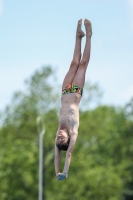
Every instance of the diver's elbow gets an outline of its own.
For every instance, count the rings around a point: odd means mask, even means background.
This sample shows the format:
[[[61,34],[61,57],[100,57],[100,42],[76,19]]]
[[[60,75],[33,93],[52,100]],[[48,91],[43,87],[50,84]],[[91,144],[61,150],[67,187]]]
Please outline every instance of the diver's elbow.
[[[70,157],[71,157],[72,153],[73,152],[67,152],[67,156]]]

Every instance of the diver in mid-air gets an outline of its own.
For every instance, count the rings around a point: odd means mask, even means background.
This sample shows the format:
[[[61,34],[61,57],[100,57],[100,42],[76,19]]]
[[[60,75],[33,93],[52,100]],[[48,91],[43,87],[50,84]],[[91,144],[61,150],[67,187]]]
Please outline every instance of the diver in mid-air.
[[[66,75],[63,82],[62,89],[61,106],[60,110],[59,123],[58,129],[56,134],[55,143],[55,157],[54,161],[55,167],[55,171],[57,180],[63,180],[68,177],[68,172],[71,159],[72,152],[76,141],[78,136],[79,118],[79,105],[82,94],[85,81],[85,76],[90,57],[91,39],[92,33],[92,29],[91,22],[85,18],[84,23],[86,31],[86,42],[82,58],[81,57],[81,41],[82,39],[85,35],[81,28],[82,24],[82,20],[81,18],[78,22],[77,26],[76,35],[76,40],[73,58],[72,62],[71,62],[69,70]],[[64,167],[62,174],[60,171],[61,150],[62,150],[66,151],[66,155]]]

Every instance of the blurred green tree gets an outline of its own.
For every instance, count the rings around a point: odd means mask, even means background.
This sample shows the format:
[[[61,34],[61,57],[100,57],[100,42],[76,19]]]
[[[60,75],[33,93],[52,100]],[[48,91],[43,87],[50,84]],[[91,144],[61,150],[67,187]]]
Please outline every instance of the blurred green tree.
[[[55,73],[50,66],[45,66],[35,72],[31,78],[26,81],[26,88],[24,92],[19,91],[14,94],[11,103],[2,113],[2,124],[0,130],[0,178],[1,182],[0,191],[0,200],[18,200],[25,199],[32,200],[37,199],[38,193],[38,137],[36,129],[36,117],[41,114],[45,123],[46,132],[44,140],[44,199],[53,200],[56,198],[60,200],[76,199],[80,199],[84,200],[88,199],[99,200],[119,200],[121,199],[128,200],[130,194],[131,198],[132,188],[132,165],[133,143],[132,137],[133,129],[133,122],[127,108],[117,108],[109,106],[100,106],[100,102],[101,92],[99,86],[96,84],[87,83],[85,88],[83,97],[81,102],[80,121],[79,136],[74,151],[69,173],[69,177],[65,181],[59,182],[55,179],[54,164],[54,140],[58,125],[58,111],[60,102],[59,97],[58,83],[55,78],[56,78]],[[62,152],[62,168],[63,166],[65,152]]]
[[[125,132],[125,142],[127,146],[126,147],[124,153],[126,154],[125,158],[126,160],[128,159],[129,164],[126,169],[126,176],[124,176],[124,187],[123,192],[124,200],[132,200],[133,198],[133,161],[132,157],[133,153],[133,138],[132,140],[133,132],[133,98],[131,98],[131,100],[126,104],[125,109],[125,116],[131,120],[129,123],[129,124]]]
[[[1,136],[0,145],[0,181],[1,179],[0,196],[1,200],[6,199],[11,200],[32,199],[37,199],[38,183],[38,145],[38,137],[36,129],[36,119],[38,115],[47,113],[51,109],[56,109],[58,102],[58,95],[55,90],[54,92],[52,84],[53,84],[55,79],[54,72],[50,66],[46,66],[35,72],[32,77],[25,82],[27,87],[24,92],[19,91],[14,94],[11,104],[7,106],[3,113],[2,118],[3,125],[0,130],[0,138]]]

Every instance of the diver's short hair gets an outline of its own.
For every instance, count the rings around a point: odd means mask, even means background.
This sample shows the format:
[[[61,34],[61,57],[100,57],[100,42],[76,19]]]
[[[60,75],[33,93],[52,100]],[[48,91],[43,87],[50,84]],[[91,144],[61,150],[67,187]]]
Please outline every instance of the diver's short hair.
[[[67,151],[69,145],[70,139],[69,137],[67,141],[63,141],[59,142],[60,141],[57,142],[56,140],[56,145],[60,151],[62,150],[63,151]]]

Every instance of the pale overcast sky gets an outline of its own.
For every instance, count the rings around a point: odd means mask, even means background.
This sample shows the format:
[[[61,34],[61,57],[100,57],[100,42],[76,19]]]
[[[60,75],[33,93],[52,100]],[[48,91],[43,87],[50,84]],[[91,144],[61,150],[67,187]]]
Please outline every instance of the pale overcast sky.
[[[44,65],[50,64],[52,66],[57,69],[58,79],[61,84],[62,80],[69,67],[72,58],[75,41],[75,30],[77,25],[77,21],[81,18],[83,19],[88,18],[92,23],[93,30],[92,43],[91,57],[86,76],[86,80],[90,81],[93,83],[98,82],[104,92],[103,103],[117,105],[123,105],[129,101],[133,95],[133,0],[47,0],[0,0],[0,109],[2,109],[10,102],[12,94],[17,90],[24,89],[24,80],[29,77],[37,69]],[[85,38],[84,37],[82,47],[84,47]]]

